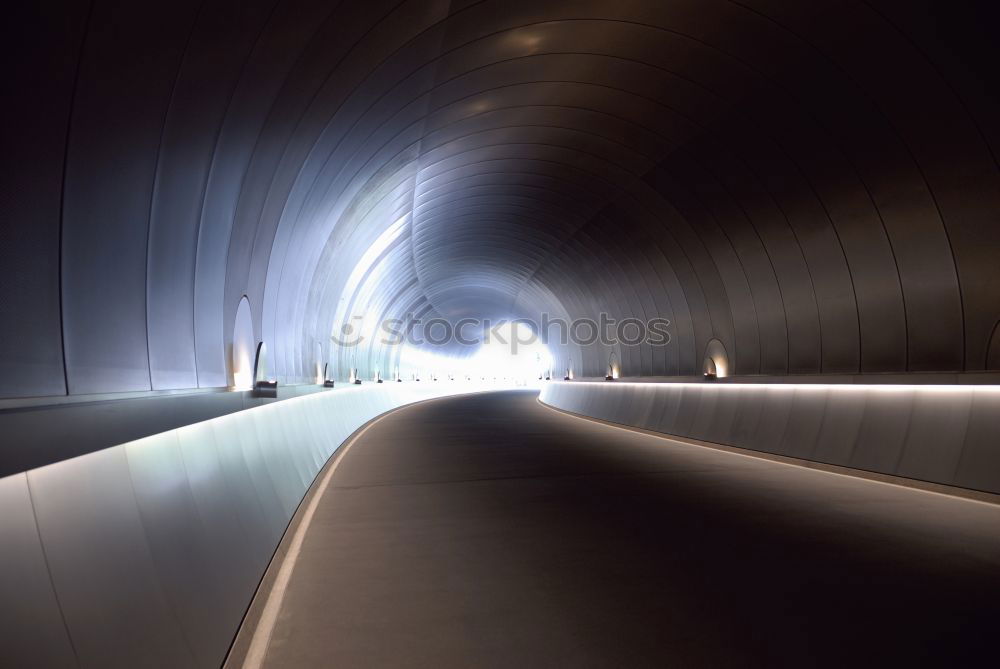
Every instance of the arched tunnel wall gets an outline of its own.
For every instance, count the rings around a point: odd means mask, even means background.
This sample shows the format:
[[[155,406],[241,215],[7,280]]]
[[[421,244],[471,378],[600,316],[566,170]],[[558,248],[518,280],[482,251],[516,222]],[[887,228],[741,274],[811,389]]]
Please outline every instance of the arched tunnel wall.
[[[329,334],[360,313],[370,323],[386,317],[536,316],[670,318],[671,344],[616,349],[624,376],[698,374],[707,342],[721,340],[737,374],[803,374],[981,370],[997,361],[990,344],[1000,313],[996,261],[1000,245],[996,56],[988,3],[704,1],[653,2],[419,1],[326,2],[317,0],[24,4],[11,21],[7,130],[2,191],[0,394],[16,397],[226,386],[232,371],[226,355],[238,303],[248,296],[257,340],[266,340],[282,383],[309,382],[318,363],[331,361],[342,378],[353,359],[367,377],[375,366],[391,369],[394,352],[371,342],[348,352],[330,344]],[[603,375],[610,348],[568,348],[580,375]],[[356,276],[359,260],[397,223],[398,235]]]

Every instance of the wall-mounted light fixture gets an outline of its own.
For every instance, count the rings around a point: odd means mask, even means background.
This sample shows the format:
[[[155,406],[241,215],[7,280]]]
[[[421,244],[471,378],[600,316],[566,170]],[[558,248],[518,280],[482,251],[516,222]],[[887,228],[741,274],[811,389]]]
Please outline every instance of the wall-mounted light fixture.
[[[253,390],[254,383],[253,368],[253,360],[255,345],[255,340],[250,306],[247,296],[242,296],[235,317],[231,350],[232,388],[239,391],[248,390]]]
[[[703,367],[703,373],[706,380],[713,380],[717,378],[723,378],[729,375],[729,365],[728,356],[725,347],[719,339],[712,339],[707,343]]]

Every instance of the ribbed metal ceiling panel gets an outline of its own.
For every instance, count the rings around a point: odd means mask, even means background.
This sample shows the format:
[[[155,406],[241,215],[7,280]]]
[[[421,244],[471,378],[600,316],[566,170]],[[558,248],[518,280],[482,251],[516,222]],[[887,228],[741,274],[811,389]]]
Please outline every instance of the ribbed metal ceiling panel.
[[[17,9],[7,104],[0,255],[7,277],[0,289],[0,394],[18,396],[220,386],[230,381],[228,351],[237,305],[248,296],[257,338],[268,341],[281,382],[312,381],[318,362],[360,359],[364,374],[393,368],[398,351],[372,341],[349,354],[332,346],[328,335],[343,325],[345,302],[380,318],[444,317],[670,318],[668,347],[558,349],[580,374],[601,375],[612,353],[626,375],[697,374],[708,341],[721,340],[737,374],[834,373],[980,370],[997,364],[1000,275],[1000,173],[996,157],[1000,128],[993,10],[985,3],[673,0],[668,1],[416,0],[207,2],[202,3],[49,3]],[[359,285],[347,285],[357,263],[388,228],[405,217],[406,235]]]

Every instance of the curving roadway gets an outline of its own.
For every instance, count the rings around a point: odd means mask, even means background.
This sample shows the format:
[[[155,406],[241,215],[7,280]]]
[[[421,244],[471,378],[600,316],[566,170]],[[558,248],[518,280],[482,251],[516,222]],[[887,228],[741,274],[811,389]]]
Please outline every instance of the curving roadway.
[[[567,415],[539,404],[533,391],[510,391],[437,400],[398,410],[372,425],[344,455],[318,500],[272,625],[256,632],[269,640],[262,664],[267,667],[442,667],[971,666],[991,657],[1000,610],[1000,507],[753,458],[614,427]]]

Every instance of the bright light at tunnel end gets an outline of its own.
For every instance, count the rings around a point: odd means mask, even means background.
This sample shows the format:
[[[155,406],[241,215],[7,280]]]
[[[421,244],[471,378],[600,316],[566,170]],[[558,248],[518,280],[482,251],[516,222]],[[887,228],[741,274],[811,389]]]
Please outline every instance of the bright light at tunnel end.
[[[598,319],[585,318],[570,320],[544,314],[537,320],[524,318],[496,319],[462,318],[454,321],[439,317],[424,319],[408,314],[405,318],[385,318],[378,323],[358,313],[340,322],[330,335],[331,343],[339,350],[361,349],[362,357],[366,354],[365,347],[381,347],[382,351],[397,351],[390,354],[404,370],[403,378],[419,379],[423,376],[447,374],[468,377],[518,379],[537,381],[558,378],[572,378],[575,374],[571,360],[557,370],[549,345],[584,347],[598,345],[609,348],[641,345],[664,346],[670,343],[669,319],[655,318],[644,320],[629,318],[618,320],[603,312]],[[611,363],[609,374],[616,378],[620,375],[620,364]]]
[[[553,358],[547,346],[537,340],[526,324],[512,321],[501,328],[501,334],[506,335],[502,338],[493,338],[484,342],[469,362],[471,373],[486,377],[500,377],[507,376],[528,380],[541,380],[550,377],[553,364]]]
[[[571,363],[560,369],[546,342],[583,347],[599,344],[606,347],[646,345],[663,346],[671,343],[667,319],[654,319],[644,322],[634,319],[617,321],[603,313],[600,319],[563,320],[546,316],[539,322],[528,319],[464,319],[454,322],[441,318],[422,319],[385,319],[378,328],[382,335],[377,342],[386,347],[400,347],[397,357],[398,380],[436,380],[440,379],[513,383],[517,385],[537,385],[540,381],[560,380],[578,383],[602,383],[594,379],[577,379]],[[960,384],[877,382],[752,381],[731,377],[725,349],[718,340],[712,340],[706,352],[706,371],[703,379],[688,381],[647,379],[631,380],[622,376],[621,364],[613,353],[605,380],[615,380],[616,384],[654,388],[667,386],[727,389],[733,391],[760,388],[779,391],[892,392],[1000,392],[1000,385],[969,383]],[[358,331],[346,322],[330,339],[339,347],[349,349],[374,340],[376,328],[372,323]],[[461,355],[438,352],[456,344],[465,352]],[[433,335],[434,327],[439,327],[443,332]]]
[[[465,356],[447,355],[416,345],[404,344],[400,353],[401,378],[413,380],[438,380],[442,379],[511,384],[518,386],[532,386],[551,377],[553,359],[548,347],[537,339],[534,333],[523,323],[504,321],[492,330],[492,335],[485,338]]]

